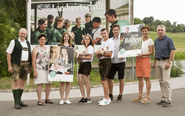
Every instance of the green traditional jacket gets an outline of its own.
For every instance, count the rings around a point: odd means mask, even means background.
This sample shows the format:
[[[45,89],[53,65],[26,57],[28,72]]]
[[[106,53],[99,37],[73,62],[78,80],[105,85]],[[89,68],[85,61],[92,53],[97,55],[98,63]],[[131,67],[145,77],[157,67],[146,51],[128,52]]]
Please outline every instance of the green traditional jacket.
[[[50,42],[53,38],[53,29],[54,31],[53,25],[52,27],[51,25],[46,28],[46,29],[48,42],[46,43],[50,43]]]
[[[63,32],[63,30],[62,29],[54,28],[53,33],[53,37],[49,44],[52,45],[58,45],[60,42]]]
[[[40,30],[40,27],[39,29],[38,27],[32,35],[31,40],[31,44],[34,45],[38,45],[39,44],[38,40],[38,36],[41,34],[45,34],[47,37],[47,33],[46,30],[42,31],[44,30]],[[46,37],[46,45],[48,41],[48,40]]]

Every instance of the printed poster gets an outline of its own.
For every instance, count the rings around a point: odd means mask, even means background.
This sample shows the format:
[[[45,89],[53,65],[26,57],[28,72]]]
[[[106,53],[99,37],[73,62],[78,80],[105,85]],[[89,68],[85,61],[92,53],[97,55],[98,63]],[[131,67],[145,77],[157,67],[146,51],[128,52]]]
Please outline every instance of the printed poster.
[[[54,46],[50,46],[50,53],[49,68],[48,81],[54,81],[69,82],[73,82],[73,76],[74,68],[73,70],[74,62],[74,51],[72,47],[68,47]]]
[[[121,29],[122,31],[121,32],[120,39],[121,37],[120,41],[120,45],[118,53],[118,58],[131,57],[135,57],[139,54],[141,53],[142,41],[142,34],[140,30],[144,25],[142,24],[137,24],[139,25],[134,25],[122,26]]]

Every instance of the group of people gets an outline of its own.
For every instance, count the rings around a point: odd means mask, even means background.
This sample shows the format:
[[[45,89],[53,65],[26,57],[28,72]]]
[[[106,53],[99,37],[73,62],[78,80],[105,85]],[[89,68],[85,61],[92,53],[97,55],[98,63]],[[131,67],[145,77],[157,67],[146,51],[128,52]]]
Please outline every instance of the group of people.
[[[119,93],[116,101],[120,102],[122,99],[124,87],[124,73],[126,62],[126,58],[118,58],[118,52],[120,44],[120,27],[116,18],[116,14],[115,10],[111,9],[105,13],[105,15],[107,22],[111,23],[110,30],[109,32],[106,28],[99,28],[95,30],[86,27],[86,32],[92,34],[87,34],[81,39],[80,43],[84,45],[86,49],[81,53],[77,57],[79,64],[78,76],[78,80],[82,97],[78,103],[92,103],[90,96],[91,91],[90,82],[90,73],[92,68],[91,63],[93,59],[94,44],[98,44],[101,39],[101,42],[100,49],[95,52],[96,57],[99,59],[99,70],[104,93],[104,98],[97,103],[102,106],[110,104],[114,97],[113,92],[113,79],[118,71],[119,87]],[[25,28],[19,29],[19,38],[11,40],[10,44],[6,50],[7,54],[8,70],[12,74],[13,78],[13,85],[12,90],[14,98],[14,109],[20,109],[29,106],[21,101],[21,97],[23,92],[25,81],[28,73],[31,72],[31,67],[33,67],[33,75],[35,84],[37,84],[38,105],[43,106],[46,104],[53,104],[53,101],[49,100],[49,95],[51,86],[51,82],[47,81],[49,53],[46,45],[49,40],[49,34],[39,33],[35,34],[37,44],[32,51],[30,44],[28,40],[26,40],[27,32]],[[158,104],[167,107],[172,105],[172,101],[171,97],[172,95],[169,81],[172,62],[174,57],[175,47],[173,43],[172,39],[165,35],[166,30],[164,25],[159,25],[157,28],[157,32],[158,36],[156,39],[154,44],[152,39],[148,36],[149,30],[149,26],[142,26],[141,31],[143,36],[142,41],[141,53],[136,58],[136,77],[138,77],[139,83],[139,92],[138,96],[132,101],[134,102],[149,103],[151,100],[150,94],[151,84],[150,80],[151,66],[151,57],[154,52],[154,45],[155,47],[155,58],[153,66],[156,70],[162,94],[161,101],[156,104]],[[71,101],[69,101],[68,97],[70,89],[70,82],[60,82],[60,99],[59,104],[71,104]],[[72,43],[72,38],[70,32],[64,32],[59,39],[55,39],[58,46],[75,47]],[[46,84],[46,95],[45,102],[42,101],[41,93],[43,84]],[[146,82],[146,94],[143,98],[143,93],[144,79]],[[100,23],[101,19],[95,17],[93,27],[98,22]],[[98,38],[95,33],[100,29],[100,35]],[[87,26],[92,25],[87,23],[86,23]],[[92,38],[97,37],[97,40]],[[85,84],[86,90],[83,85],[83,84]],[[43,23],[46,27],[48,25]],[[57,26],[60,23],[56,23]],[[88,17],[89,15],[84,16]],[[41,29],[41,26],[38,28]],[[66,84],[66,87],[63,86]],[[54,25],[55,28],[55,22]]]
[[[100,28],[101,22],[101,18],[99,17],[94,17],[91,21],[91,16],[88,12],[85,16],[85,21],[86,21],[84,29],[82,26],[81,21],[81,17],[77,17],[75,26],[71,28],[71,32],[70,29],[71,23],[70,21],[66,19],[66,20],[62,17],[57,16],[55,19],[53,15],[51,15],[51,14],[47,16],[47,19],[42,18],[38,20],[38,27],[34,30],[36,31],[32,31],[31,40],[31,44],[33,45],[37,45],[39,44],[38,40],[38,36],[41,34],[45,34],[47,36],[46,45],[57,45],[60,43],[60,39],[64,33],[65,32],[69,32],[72,38],[72,43],[75,45],[82,45],[82,41],[85,35],[89,34],[93,38],[94,44],[96,41],[96,43],[100,41],[101,39],[100,34],[101,26]]]

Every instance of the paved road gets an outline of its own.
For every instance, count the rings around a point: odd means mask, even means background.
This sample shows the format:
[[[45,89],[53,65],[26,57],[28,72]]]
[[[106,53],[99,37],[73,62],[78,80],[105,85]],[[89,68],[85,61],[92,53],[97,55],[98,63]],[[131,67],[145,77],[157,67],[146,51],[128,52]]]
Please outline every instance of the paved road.
[[[92,98],[93,102],[92,104],[77,104],[77,103],[80,98],[76,98],[72,99],[71,97],[72,104],[70,105],[59,105],[58,102],[59,100],[55,99],[55,104],[44,106],[37,106],[36,104],[37,100],[28,100],[24,101],[30,106],[21,110],[15,110],[12,105],[13,101],[0,101],[0,110],[1,116],[185,116],[185,109],[184,111],[185,105],[185,88],[180,88],[182,89],[177,89],[173,90],[173,106],[166,108],[156,105],[156,104],[160,99],[160,92],[152,92],[151,94],[152,100],[150,104],[143,104],[145,105],[138,103],[132,103],[132,99],[133,99],[138,95],[136,94],[130,94],[124,95],[123,100],[122,102],[118,103],[115,102],[115,99],[110,105],[106,106],[98,106],[97,101],[102,97],[94,97]],[[116,99],[116,96],[113,97]]]

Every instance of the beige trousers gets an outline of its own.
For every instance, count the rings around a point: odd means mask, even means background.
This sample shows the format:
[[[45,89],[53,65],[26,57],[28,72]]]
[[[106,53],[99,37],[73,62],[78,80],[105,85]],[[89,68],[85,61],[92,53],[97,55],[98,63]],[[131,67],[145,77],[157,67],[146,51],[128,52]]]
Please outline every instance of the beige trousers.
[[[168,101],[172,102],[171,101],[171,99],[172,93],[169,80],[170,80],[170,76],[172,64],[171,64],[170,68],[166,69],[165,70],[165,66],[168,61],[169,60],[162,60],[160,61],[156,60],[156,71],[160,86],[162,95],[161,100]]]

